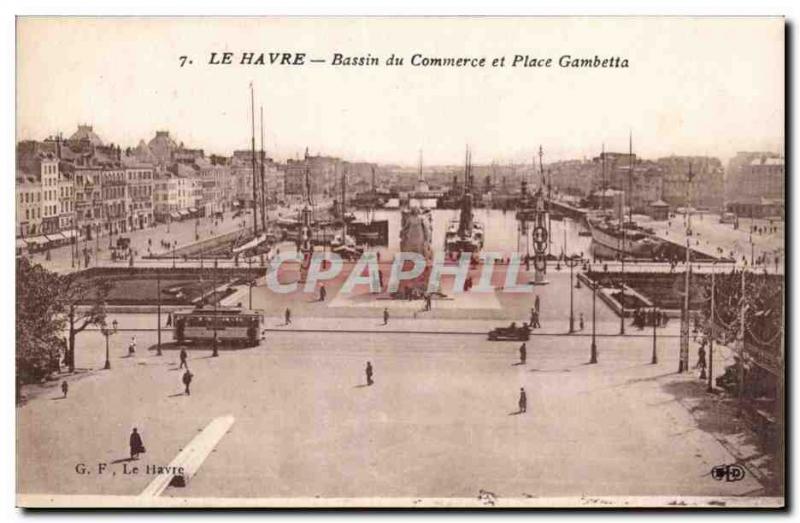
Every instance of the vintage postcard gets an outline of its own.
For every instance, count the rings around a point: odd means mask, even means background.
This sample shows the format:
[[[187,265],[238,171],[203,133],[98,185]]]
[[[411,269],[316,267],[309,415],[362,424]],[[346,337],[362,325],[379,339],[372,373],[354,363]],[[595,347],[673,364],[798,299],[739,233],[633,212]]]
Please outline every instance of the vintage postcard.
[[[779,508],[785,505],[784,313],[785,293],[785,19],[778,17],[18,17],[16,20],[16,490],[18,507],[382,507]]]

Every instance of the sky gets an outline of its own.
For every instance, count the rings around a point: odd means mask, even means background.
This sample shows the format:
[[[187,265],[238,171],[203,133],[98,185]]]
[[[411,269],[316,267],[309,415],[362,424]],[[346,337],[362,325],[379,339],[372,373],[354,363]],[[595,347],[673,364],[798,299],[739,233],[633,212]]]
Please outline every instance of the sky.
[[[671,154],[716,156],[726,160],[741,150],[784,151],[784,21],[780,18],[374,18],[161,18],[19,18],[17,24],[17,139],[42,139],[59,131],[68,137],[80,123],[91,124],[104,141],[133,146],[164,129],[183,144],[218,154],[249,148],[251,131],[250,83],[254,84],[257,136],[259,107],[264,109],[265,146],[269,155],[280,160],[310,151],[355,160],[414,165],[422,149],[426,164],[462,164],[466,145],[473,150],[473,163],[529,162],[541,144],[547,161],[597,156],[600,150],[627,151],[630,132],[635,154],[651,159]],[[510,68],[516,54],[540,58],[616,56],[629,60],[628,69]],[[237,64],[242,52],[299,52],[327,62],[300,66],[250,66]],[[413,68],[408,61],[416,52],[429,57],[486,57],[485,68]],[[348,67],[330,65],[334,52],[348,56],[405,57],[404,66]],[[210,53],[234,52],[234,65],[210,65]],[[492,59],[506,55],[506,67],[489,67]],[[182,68],[179,56],[188,56]]]

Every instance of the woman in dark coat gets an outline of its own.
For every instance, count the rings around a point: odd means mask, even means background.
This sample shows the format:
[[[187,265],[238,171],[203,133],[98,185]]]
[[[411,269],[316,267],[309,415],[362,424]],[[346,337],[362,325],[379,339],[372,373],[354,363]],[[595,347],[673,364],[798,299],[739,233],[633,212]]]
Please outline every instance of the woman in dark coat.
[[[142,441],[140,434],[137,432],[137,428],[133,428],[132,432],[130,436],[130,453],[132,459],[138,459],[139,454],[145,452],[145,448]]]

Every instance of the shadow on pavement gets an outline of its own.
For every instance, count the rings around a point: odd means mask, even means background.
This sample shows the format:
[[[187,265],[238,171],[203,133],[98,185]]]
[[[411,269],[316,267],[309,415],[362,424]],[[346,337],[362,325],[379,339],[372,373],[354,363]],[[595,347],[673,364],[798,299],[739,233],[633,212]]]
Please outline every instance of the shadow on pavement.
[[[775,441],[758,435],[758,421],[739,418],[739,400],[721,391],[708,394],[705,381],[695,380],[682,380],[662,384],[661,389],[672,396],[692,415],[698,429],[712,435],[720,441],[725,441],[726,445],[738,460],[743,460],[752,474],[757,474],[756,478],[765,488],[768,494],[780,493],[783,489],[777,461],[779,438]]]

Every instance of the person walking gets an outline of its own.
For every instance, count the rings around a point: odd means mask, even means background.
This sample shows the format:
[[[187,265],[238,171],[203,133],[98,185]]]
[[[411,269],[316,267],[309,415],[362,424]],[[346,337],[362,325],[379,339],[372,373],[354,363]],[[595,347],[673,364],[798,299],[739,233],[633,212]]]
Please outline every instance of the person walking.
[[[291,310],[288,308],[286,308],[285,313],[285,325],[290,325],[292,324],[291,317]]]
[[[539,312],[536,308],[533,312],[531,322],[531,328],[541,328],[540,322],[539,319]]]
[[[179,368],[185,368],[188,372],[188,368],[187,359],[188,355],[186,350],[185,347],[181,347],[180,354],[179,353],[180,359],[180,364]]]
[[[705,350],[706,340],[703,340],[700,345],[698,351],[698,359],[696,364],[695,369],[699,368],[703,370],[706,368],[706,352]]]
[[[367,361],[365,370],[367,382],[367,386],[370,386],[374,384],[373,377],[373,369],[371,363],[372,362]]]
[[[136,428],[134,427],[131,434],[129,438],[130,454],[131,459],[138,460],[139,454],[146,452],[142,439]]]
[[[323,302],[325,301],[327,292],[326,289],[325,285],[321,285],[319,293],[319,301]]]
[[[136,344],[136,339],[134,335],[131,339],[131,343],[130,343],[128,348],[129,354],[129,356],[133,356],[135,354]]]
[[[520,363],[521,365],[525,365],[526,363],[527,352],[526,347],[526,343],[524,343],[519,347]]]
[[[388,308],[384,308],[383,315],[383,321],[384,321],[383,325],[388,325],[389,317],[389,315]]]
[[[63,380],[61,386],[62,393],[64,398],[66,399],[68,394],[68,387],[69,389],[68,382],[65,380]]]
[[[166,326],[171,328],[173,320],[172,314],[170,311],[167,315],[167,319]]]
[[[527,398],[525,390],[521,386],[518,404],[520,413],[525,413],[527,410]]]
[[[189,371],[188,367],[183,375],[182,380],[182,381],[185,386],[185,393],[186,395],[190,395],[190,385],[192,381],[193,377],[193,374]]]
[[[537,313],[538,314],[540,310],[540,299],[538,294],[536,294],[534,300],[534,307]]]

